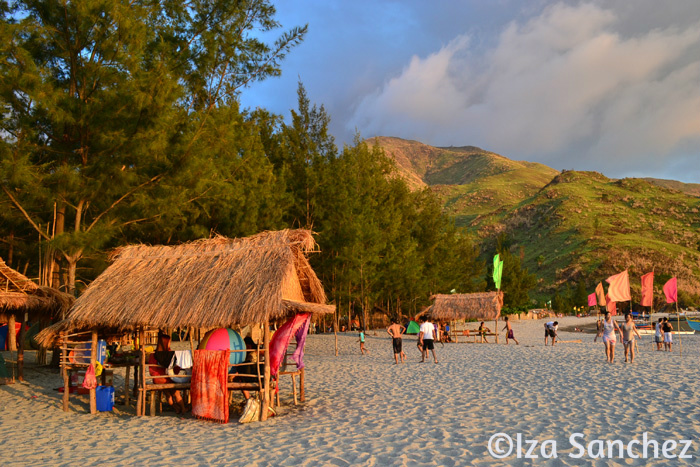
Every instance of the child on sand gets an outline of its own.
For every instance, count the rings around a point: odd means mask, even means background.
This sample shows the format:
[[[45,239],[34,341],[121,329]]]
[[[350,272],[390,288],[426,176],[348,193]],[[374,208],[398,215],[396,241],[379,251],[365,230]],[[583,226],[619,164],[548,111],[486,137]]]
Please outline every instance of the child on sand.
[[[360,347],[361,353],[363,356],[366,352],[368,355],[368,351],[365,347],[365,337],[364,328],[360,329],[360,330],[358,342],[360,342]]]
[[[486,337],[486,333],[490,333],[492,331],[487,327],[486,327],[484,322],[482,321],[479,328],[478,327],[478,331],[481,336],[484,343],[488,343],[488,341]]]
[[[622,336],[624,348],[625,359],[625,363],[628,362],[628,353],[629,355],[629,362],[632,363],[634,362],[635,351],[634,349],[635,339],[634,334],[636,334],[637,338],[642,339],[635,325],[631,314],[628,313],[625,318],[625,322],[622,326]]]
[[[519,343],[514,337],[514,335],[511,323],[510,324],[509,319],[506,315],[505,320],[505,326],[502,330],[507,330],[506,335],[506,346],[508,343],[509,339],[511,339],[515,341],[517,346]]]

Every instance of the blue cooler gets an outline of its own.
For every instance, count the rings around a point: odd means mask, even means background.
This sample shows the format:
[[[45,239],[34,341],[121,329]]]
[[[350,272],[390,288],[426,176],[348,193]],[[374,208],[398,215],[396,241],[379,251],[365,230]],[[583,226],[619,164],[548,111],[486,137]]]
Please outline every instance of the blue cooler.
[[[113,410],[114,402],[114,386],[96,386],[96,407],[98,411],[104,412]]]

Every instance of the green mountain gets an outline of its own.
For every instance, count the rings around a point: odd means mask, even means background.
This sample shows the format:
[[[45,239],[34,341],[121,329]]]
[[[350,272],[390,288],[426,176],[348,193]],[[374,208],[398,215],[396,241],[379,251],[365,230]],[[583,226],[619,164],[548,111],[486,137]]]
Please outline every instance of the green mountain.
[[[414,189],[429,187],[443,200],[446,211],[454,216],[458,226],[468,226],[481,216],[516,205],[523,200],[532,196],[560,172],[542,164],[520,161],[514,161],[502,156],[473,146],[437,148],[417,142],[388,137],[377,137],[366,141],[371,145],[377,144],[383,148],[386,154],[395,160],[400,175]]]
[[[695,196],[693,184],[661,180],[628,179],[614,180],[595,172],[566,171],[561,173],[541,164],[513,160],[475,147],[435,148],[413,141],[382,137],[367,142],[382,146],[386,154],[395,160],[400,174],[415,188],[428,187],[443,199],[445,211],[455,216],[458,224],[473,233],[481,243],[485,258],[494,250],[495,240],[501,233],[506,233],[514,252],[519,252],[529,270],[539,276],[539,293],[550,294],[555,290],[584,281],[587,288],[615,273],[628,268],[635,301],[639,299],[639,276],[654,269],[656,276],[657,300],[661,306],[661,287],[668,278],[677,275],[681,291],[700,296],[700,197]]]

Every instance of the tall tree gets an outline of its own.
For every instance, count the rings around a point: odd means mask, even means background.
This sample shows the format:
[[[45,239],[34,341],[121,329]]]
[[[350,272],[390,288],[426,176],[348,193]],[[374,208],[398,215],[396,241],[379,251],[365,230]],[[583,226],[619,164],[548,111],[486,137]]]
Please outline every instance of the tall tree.
[[[12,8],[3,7],[0,31],[0,103],[3,107],[0,189],[25,220],[60,252],[67,265],[67,289],[74,292],[78,262],[87,252],[103,247],[128,225],[147,220],[137,203],[149,198],[148,192],[181,176],[181,170],[196,165],[201,140],[216,122],[215,109],[235,104],[238,93],[249,83],[280,74],[279,64],[285,54],[302,40],[307,27],[295,28],[282,34],[272,45],[259,40],[256,30],[268,31],[278,27],[273,6],[265,0],[180,2],[176,0],[85,0],[77,3],[58,0],[23,0],[14,2]],[[173,205],[189,200],[176,197],[162,205]],[[45,226],[51,222],[53,235],[47,234]]]

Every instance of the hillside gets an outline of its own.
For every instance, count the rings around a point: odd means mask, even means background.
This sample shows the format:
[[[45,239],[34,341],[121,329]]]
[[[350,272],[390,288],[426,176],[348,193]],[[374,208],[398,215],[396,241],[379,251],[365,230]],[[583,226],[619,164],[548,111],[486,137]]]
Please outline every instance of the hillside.
[[[644,178],[644,180],[648,181],[656,185],[673,190],[678,191],[694,196],[700,197],[700,184],[692,183],[685,183],[673,180],[660,179],[652,178]]]
[[[539,277],[539,293],[551,294],[554,290],[583,280],[588,286],[629,267],[632,286],[638,293],[640,275],[655,269],[659,294],[663,281],[674,275],[678,275],[680,288],[692,294],[700,294],[700,201],[694,185],[666,180],[623,179],[615,181],[595,172],[566,171],[562,173],[541,164],[517,161],[474,147],[438,148],[395,138],[372,138],[370,144],[379,144],[396,162],[400,174],[414,189],[428,187],[443,199],[445,211],[456,217],[456,222],[474,234],[481,244],[485,259],[493,251],[496,237],[504,231],[512,241],[514,251],[522,251],[525,265]]]
[[[514,161],[500,155],[471,146],[461,147],[432,147],[419,142],[387,137],[377,137],[366,141],[371,145],[377,144],[383,148],[386,154],[395,160],[400,176],[405,179],[413,190],[428,187],[442,199],[447,212],[454,216],[458,225],[467,226],[479,216],[501,209],[514,206],[533,195],[560,172],[541,164],[521,161]]]
[[[525,264],[542,279],[542,290],[550,290],[582,280],[590,284],[629,267],[632,288],[639,291],[639,276],[654,269],[660,296],[662,282],[677,274],[680,288],[692,294],[700,293],[700,199],[638,179],[613,180],[594,172],[567,171],[557,176],[537,194],[505,213],[496,213],[474,226],[483,240],[487,239],[502,231],[506,232],[516,244],[524,246]]]

